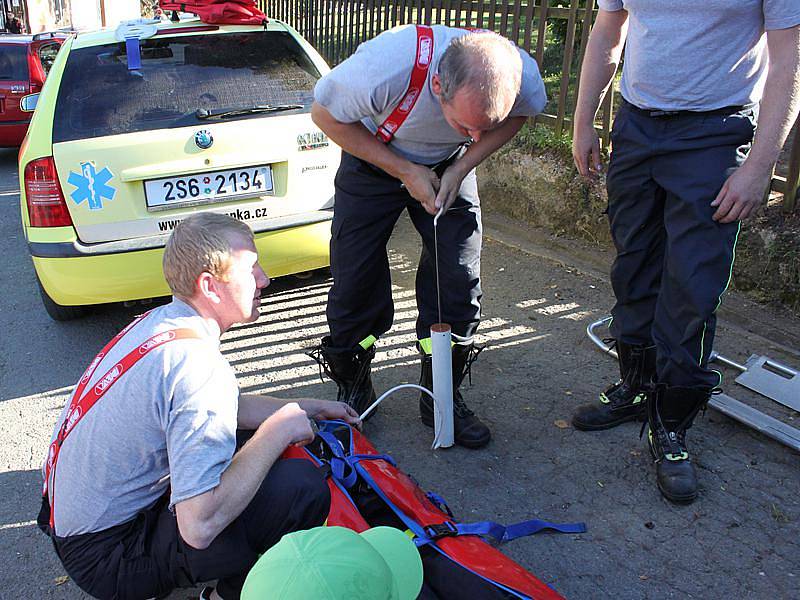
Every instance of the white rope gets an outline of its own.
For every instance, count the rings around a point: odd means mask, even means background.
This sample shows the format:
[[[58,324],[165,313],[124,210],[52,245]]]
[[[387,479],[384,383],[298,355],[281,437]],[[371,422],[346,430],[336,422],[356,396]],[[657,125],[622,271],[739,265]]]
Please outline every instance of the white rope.
[[[405,389],[417,389],[429,395],[433,400],[434,398],[433,393],[425,387],[415,384],[401,384],[390,389],[383,394],[364,411],[359,417],[362,421],[387,397],[398,390]]]
[[[362,421],[373,412],[382,401],[390,395],[397,391],[404,389],[415,389],[427,394],[435,402],[434,394],[428,389],[422,386],[415,384],[401,384],[390,389],[377,398],[359,417]],[[436,448],[438,441],[438,436],[436,436],[432,445],[432,449]],[[435,424],[440,426],[433,427],[435,432],[439,431],[441,428],[440,424]]]

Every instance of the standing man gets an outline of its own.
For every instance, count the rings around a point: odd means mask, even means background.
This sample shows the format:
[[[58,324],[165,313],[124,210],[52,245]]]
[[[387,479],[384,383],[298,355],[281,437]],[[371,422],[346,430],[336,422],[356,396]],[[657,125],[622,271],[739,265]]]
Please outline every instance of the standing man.
[[[453,348],[454,415],[455,442],[476,449],[490,442],[489,428],[467,407],[458,389],[478,352],[472,340],[480,320],[480,279],[481,221],[475,167],[514,136],[528,118],[542,111],[546,101],[543,83],[534,59],[497,34],[442,26],[427,27],[410,25],[394,28],[359,46],[356,53],[318,81],[311,115],[317,125],[344,150],[337,175],[331,247],[331,266],[334,282],[328,298],[327,315],[330,332],[315,354],[339,387],[339,398],[362,412],[375,397],[369,371],[377,338],[391,327],[394,313],[386,245],[401,211],[406,210],[423,241],[416,281],[418,351],[422,354],[421,385],[432,388],[430,326],[439,321],[434,244],[433,217],[441,208],[444,212],[438,222],[438,255],[441,290],[441,320],[451,325],[456,342]],[[434,426],[431,399],[421,394],[419,405],[423,424]]]
[[[140,317],[113,339],[90,365],[56,426],[44,471],[45,487],[39,524],[50,534],[57,553],[71,579],[86,592],[100,599],[140,599],[165,595],[175,588],[218,579],[217,590],[205,589],[202,598],[238,600],[246,575],[259,556],[287,533],[321,525],[327,516],[330,498],[324,476],[306,460],[277,460],[288,444],[302,445],[314,438],[309,418],[338,418],[357,424],[355,412],[342,403],[316,400],[285,401],[265,396],[240,394],[234,372],[219,350],[219,336],[237,322],[253,322],[259,317],[260,294],[270,281],[260,266],[252,234],[247,225],[223,215],[202,212],[179,223],[167,243],[163,261],[165,277],[173,293],[173,301]],[[237,444],[237,429],[250,431],[247,443]]]
[[[607,177],[609,220],[617,254],[610,276],[616,298],[611,329],[619,355],[621,380],[600,394],[601,403],[581,406],[573,417],[574,426],[583,430],[607,429],[630,420],[649,420],[649,447],[655,459],[658,489],[670,502],[689,503],[697,497],[698,481],[685,441],[687,429],[721,383],[721,374],[707,366],[714,341],[715,312],[730,280],[740,222],[756,210],[765,197],[775,163],[800,105],[800,4],[795,0],[722,0],[712,3],[679,0],[668,4],[654,0],[600,0],[598,17],[592,30],[583,65],[574,128],[573,157],[582,176],[598,175],[601,168],[598,138],[594,129],[594,117],[627,42],[621,87],[623,99],[611,135],[613,147]]]

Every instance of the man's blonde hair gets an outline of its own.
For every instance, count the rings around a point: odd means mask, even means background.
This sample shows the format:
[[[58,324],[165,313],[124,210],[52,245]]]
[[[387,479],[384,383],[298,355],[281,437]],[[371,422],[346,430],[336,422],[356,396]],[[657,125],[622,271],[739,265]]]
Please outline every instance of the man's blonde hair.
[[[247,224],[225,215],[206,212],[193,215],[178,224],[172,233],[166,245],[162,263],[164,275],[173,295],[185,298],[190,298],[195,295],[197,278],[205,271],[221,281],[226,281],[232,253],[232,242],[241,238],[253,241],[253,233]]]
[[[438,67],[441,90],[440,100],[444,103],[449,103],[458,91],[465,88],[477,93],[477,97],[483,101],[482,109],[491,121],[497,123],[505,119],[508,115],[520,90],[522,73],[522,60],[516,46],[502,36],[492,32],[473,32],[452,40],[443,54]]]

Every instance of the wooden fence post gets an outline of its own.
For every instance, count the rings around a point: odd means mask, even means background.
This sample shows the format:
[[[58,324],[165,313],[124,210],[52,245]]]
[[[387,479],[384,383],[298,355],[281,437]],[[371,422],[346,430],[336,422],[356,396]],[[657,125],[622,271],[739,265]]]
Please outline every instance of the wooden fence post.
[[[564,51],[564,56],[562,64],[561,81],[559,93],[557,115],[555,127],[557,136],[562,135],[565,115],[569,98],[568,94],[575,37],[576,19],[579,6],[579,0],[571,0]]]
[[[789,167],[784,191],[783,208],[785,212],[793,212],[797,204],[798,189],[800,186],[800,116],[794,125],[794,137],[789,157]]]

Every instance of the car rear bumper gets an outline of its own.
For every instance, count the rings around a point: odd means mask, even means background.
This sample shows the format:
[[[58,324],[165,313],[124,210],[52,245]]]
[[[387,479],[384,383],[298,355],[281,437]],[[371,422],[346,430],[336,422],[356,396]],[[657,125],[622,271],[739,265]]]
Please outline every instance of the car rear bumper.
[[[163,248],[171,234],[171,230],[160,235],[119,241],[85,244],[77,240],[65,242],[50,242],[28,241],[29,253],[34,257],[45,258],[64,258],[107,255]],[[252,223],[251,227],[257,236],[262,233],[278,231],[332,220],[333,213],[332,209],[327,209],[270,219],[265,221]]]
[[[163,245],[153,248],[91,253],[79,252],[79,243],[53,243],[29,242],[35,269],[45,290],[52,300],[63,306],[90,305],[151,298],[169,295],[170,291],[163,277],[162,268]],[[329,219],[294,227],[256,232],[255,238],[261,264],[271,278],[329,266],[329,251],[330,229]]]

